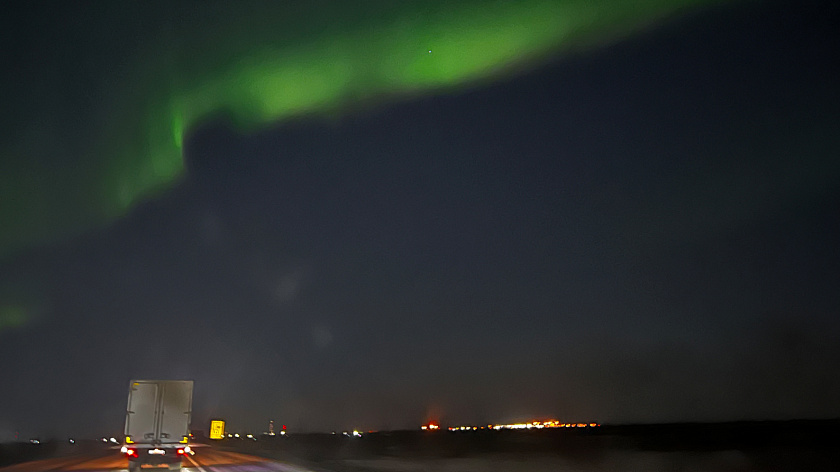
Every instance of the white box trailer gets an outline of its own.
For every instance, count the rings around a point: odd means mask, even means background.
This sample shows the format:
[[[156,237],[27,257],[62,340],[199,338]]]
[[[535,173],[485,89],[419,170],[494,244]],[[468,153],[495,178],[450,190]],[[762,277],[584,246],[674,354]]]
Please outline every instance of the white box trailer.
[[[140,470],[141,464],[167,464],[170,469],[180,469],[183,455],[192,453],[189,444],[189,432],[192,404],[193,380],[131,380],[129,390],[125,426],[125,441],[121,450],[129,459],[129,471],[134,472]]]

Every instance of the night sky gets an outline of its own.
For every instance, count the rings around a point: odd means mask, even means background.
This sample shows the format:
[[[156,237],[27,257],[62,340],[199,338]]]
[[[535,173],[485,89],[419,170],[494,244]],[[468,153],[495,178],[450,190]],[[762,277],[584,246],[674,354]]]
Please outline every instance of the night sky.
[[[28,3],[0,7],[2,49],[0,144],[0,442],[13,437],[120,434],[129,379],[180,378],[195,380],[194,429],[208,428],[210,418],[226,419],[228,428],[262,432],[270,419],[295,431],[416,428],[429,419],[451,424],[543,419],[608,423],[840,417],[840,27],[840,8],[834,2],[684,1],[608,2],[328,2]]]

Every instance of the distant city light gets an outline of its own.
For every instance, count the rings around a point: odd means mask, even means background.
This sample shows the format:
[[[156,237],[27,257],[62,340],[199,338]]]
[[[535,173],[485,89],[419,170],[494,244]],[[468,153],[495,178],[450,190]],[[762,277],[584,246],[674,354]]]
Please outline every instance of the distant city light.
[[[598,427],[601,425],[595,422],[589,423],[562,423],[557,420],[547,420],[545,421],[535,421],[527,423],[501,424],[494,425],[489,423],[485,426],[463,425],[449,427],[448,431],[472,431],[488,429],[496,430],[509,429],[517,430],[524,429],[537,429],[560,428],[575,428]],[[420,426],[422,430],[436,429],[439,427],[432,428],[432,424]]]

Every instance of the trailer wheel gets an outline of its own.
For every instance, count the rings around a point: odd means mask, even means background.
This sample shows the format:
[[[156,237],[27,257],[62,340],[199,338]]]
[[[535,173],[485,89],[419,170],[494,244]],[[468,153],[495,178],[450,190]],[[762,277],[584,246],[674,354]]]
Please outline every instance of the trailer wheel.
[[[133,461],[129,461],[129,466],[128,468],[129,472],[140,472],[141,468],[141,464],[138,462]]]

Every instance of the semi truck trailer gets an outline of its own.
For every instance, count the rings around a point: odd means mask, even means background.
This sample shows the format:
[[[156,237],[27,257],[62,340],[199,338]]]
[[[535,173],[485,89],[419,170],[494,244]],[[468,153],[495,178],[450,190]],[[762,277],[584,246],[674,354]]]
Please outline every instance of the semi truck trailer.
[[[125,423],[125,438],[121,451],[129,460],[129,472],[138,472],[143,464],[166,465],[172,470],[179,470],[183,456],[193,453],[189,444],[189,434],[192,404],[193,380],[131,380],[129,389]]]

